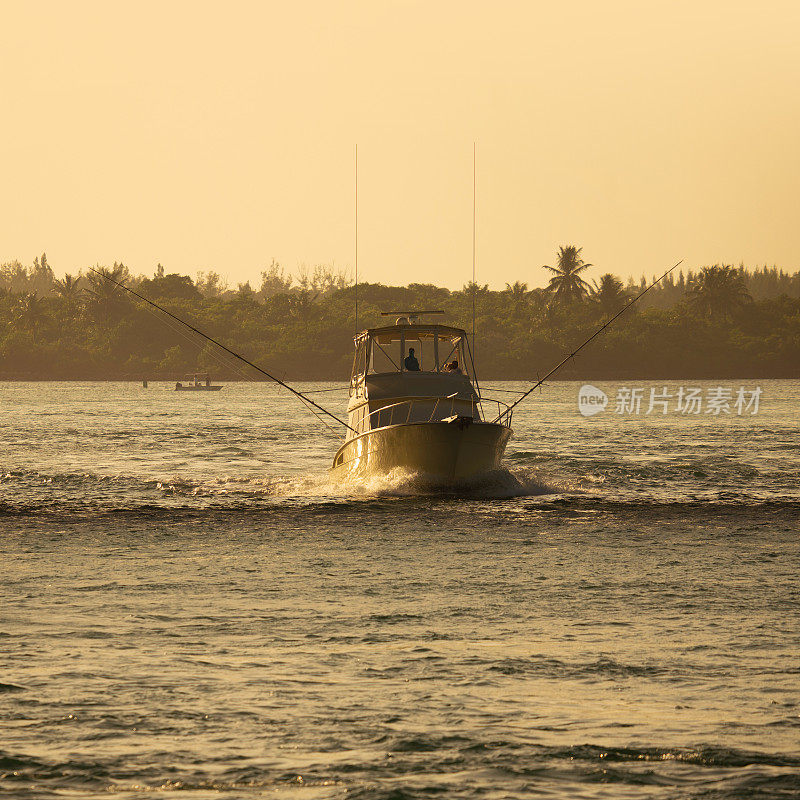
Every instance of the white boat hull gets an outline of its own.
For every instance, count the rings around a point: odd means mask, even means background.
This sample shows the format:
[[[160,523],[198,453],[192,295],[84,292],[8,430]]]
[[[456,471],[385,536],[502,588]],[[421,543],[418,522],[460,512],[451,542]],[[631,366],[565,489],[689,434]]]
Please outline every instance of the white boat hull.
[[[512,433],[510,428],[496,423],[474,422],[469,419],[460,418],[452,421],[430,422],[391,425],[366,432],[346,442],[339,450],[334,459],[333,470],[335,477],[358,477],[385,474],[397,469],[428,476],[435,479],[452,480],[466,479],[499,468],[506,445]]]

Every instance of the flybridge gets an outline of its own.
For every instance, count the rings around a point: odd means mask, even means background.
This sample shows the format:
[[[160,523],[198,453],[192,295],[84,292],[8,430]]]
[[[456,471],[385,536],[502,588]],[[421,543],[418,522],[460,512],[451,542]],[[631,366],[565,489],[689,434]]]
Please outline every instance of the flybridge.
[[[432,323],[411,323],[406,316],[399,316],[394,325],[367,329],[354,337],[355,353],[351,378],[351,389],[365,374],[406,372],[405,360],[412,350],[417,363],[416,373],[445,373],[457,368],[474,379],[475,370],[467,336],[463,329]]]

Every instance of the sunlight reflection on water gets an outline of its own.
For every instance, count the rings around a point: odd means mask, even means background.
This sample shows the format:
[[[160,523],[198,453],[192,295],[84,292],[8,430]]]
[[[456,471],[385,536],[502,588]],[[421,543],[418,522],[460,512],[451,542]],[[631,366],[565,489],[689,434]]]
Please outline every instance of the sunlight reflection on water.
[[[17,797],[139,797],[176,790],[186,797],[485,797],[694,798],[782,797],[800,794],[796,647],[800,637],[797,589],[800,523],[797,382],[765,382],[763,414],[754,419],[619,419],[608,413],[585,420],[576,413],[577,384],[555,384],[517,414],[505,470],[467,485],[431,486],[424,476],[399,474],[341,486],[326,471],[340,440],[269,385],[232,385],[209,397],[122,384],[0,384],[0,617],[2,724],[0,790]]]

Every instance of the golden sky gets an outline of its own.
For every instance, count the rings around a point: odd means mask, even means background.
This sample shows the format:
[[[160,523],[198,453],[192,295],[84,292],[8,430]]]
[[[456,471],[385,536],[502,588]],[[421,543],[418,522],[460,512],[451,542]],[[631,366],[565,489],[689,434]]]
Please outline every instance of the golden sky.
[[[472,146],[478,142],[478,279],[495,287],[518,280],[542,286],[559,244],[581,245],[594,277],[608,271],[623,275],[661,272],[682,257],[689,268],[716,262],[769,263],[800,270],[800,3],[726,0],[531,2],[394,2],[342,0],[307,2],[0,2],[1,195],[0,200],[0,261],[30,261],[44,250],[57,273],[122,260],[135,272],[151,273],[158,261],[169,271],[217,270],[234,282],[257,278],[273,257],[293,271],[300,263],[353,265],[354,144],[359,152],[359,279],[397,284],[427,281],[456,288],[470,279],[472,254]]]

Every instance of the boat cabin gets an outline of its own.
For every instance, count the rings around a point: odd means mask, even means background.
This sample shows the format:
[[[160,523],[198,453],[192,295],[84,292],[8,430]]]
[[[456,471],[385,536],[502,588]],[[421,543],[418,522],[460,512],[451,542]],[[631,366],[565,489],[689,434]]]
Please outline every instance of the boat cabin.
[[[355,354],[350,384],[349,424],[353,430],[348,432],[348,438],[388,425],[440,421],[454,416],[480,419],[479,398],[473,362],[466,331],[450,326],[417,322],[416,314],[407,312],[397,317],[395,324],[366,330],[355,337]]]

